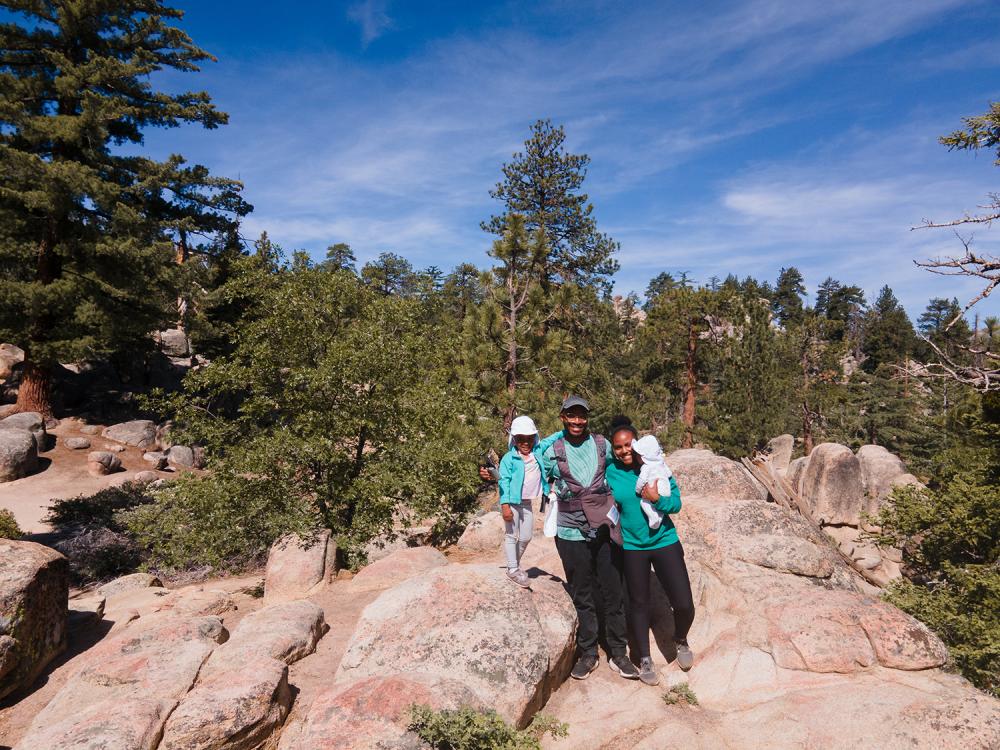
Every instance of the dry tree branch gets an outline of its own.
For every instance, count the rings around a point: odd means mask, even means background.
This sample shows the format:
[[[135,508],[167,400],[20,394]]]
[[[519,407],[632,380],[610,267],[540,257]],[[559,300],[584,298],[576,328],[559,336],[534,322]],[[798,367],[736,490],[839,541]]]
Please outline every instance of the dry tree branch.
[[[935,274],[951,276],[965,276],[979,278],[987,282],[982,291],[967,302],[960,312],[953,317],[944,330],[950,330],[974,305],[987,298],[1000,283],[1000,258],[993,256],[973,253],[971,246],[972,238],[966,239],[956,232],[956,236],[963,245],[965,252],[962,257],[952,257],[923,261],[914,261],[915,265]]]

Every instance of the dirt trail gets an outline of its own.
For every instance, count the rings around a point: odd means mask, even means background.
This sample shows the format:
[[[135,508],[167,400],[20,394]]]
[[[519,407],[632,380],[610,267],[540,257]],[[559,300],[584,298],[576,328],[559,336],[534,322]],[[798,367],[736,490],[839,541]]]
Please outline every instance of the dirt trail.
[[[10,482],[0,484],[0,506],[12,511],[21,529],[27,534],[42,534],[52,530],[44,521],[53,500],[92,494],[110,486],[119,485],[133,478],[137,472],[153,469],[151,464],[142,458],[144,451],[133,446],[123,446],[125,450],[116,454],[122,461],[123,470],[106,476],[91,476],[87,470],[87,456],[90,451],[104,450],[107,445],[122,445],[97,435],[83,434],[80,429],[85,423],[73,418],[66,418],[56,427],[49,431],[49,435],[55,438],[55,446],[40,454],[41,470],[29,476]],[[62,440],[68,437],[84,437],[90,440],[91,448],[78,450],[67,448]],[[174,476],[174,471],[157,472],[165,478]]]

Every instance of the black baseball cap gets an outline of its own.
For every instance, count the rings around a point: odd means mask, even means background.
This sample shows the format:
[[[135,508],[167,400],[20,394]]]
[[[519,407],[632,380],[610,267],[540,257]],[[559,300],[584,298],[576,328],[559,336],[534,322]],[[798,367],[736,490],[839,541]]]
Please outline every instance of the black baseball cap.
[[[588,412],[591,410],[586,400],[579,396],[573,395],[569,395],[562,403],[561,408],[561,412],[564,412],[575,406],[579,406]]]

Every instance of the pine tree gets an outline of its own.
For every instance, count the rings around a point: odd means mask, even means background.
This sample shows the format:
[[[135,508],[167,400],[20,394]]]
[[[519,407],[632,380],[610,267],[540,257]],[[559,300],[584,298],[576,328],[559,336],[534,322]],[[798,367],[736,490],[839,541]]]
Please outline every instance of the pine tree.
[[[504,203],[505,212],[481,224],[484,230],[503,237],[510,214],[522,215],[527,232],[541,231],[547,239],[549,249],[543,265],[542,280],[546,290],[555,285],[572,282],[582,285],[594,285],[606,293],[610,288],[610,278],[619,268],[614,256],[620,245],[607,235],[599,232],[587,194],[580,192],[590,159],[587,155],[570,154],[564,149],[565,133],[562,126],[554,127],[550,120],[538,120],[531,126],[531,135],[525,142],[525,150],[513,155],[512,161],[502,166],[504,178],[489,194]]]
[[[802,298],[806,293],[804,282],[802,275],[795,266],[780,270],[771,304],[772,310],[783,328],[801,322],[804,310]]]
[[[14,0],[4,3],[12,20],[0,25],[0,220],[0,336],[26,350],[17,409],[52,413],[51,369],[55,363],[108,353],[116,349],[140,350],[149,333],[176,318],[180,275],[174,257],[173,238],[228,232],[251,207],[240,198],[240,183],[211,176],[203,166],[189,166],[176,154],[163,162],[125,153],[118,147],[142,145],[144,128],[196,123],[211,129],[226,123],[228,117],[213,106],[207,92],[170,94],[152,88],[149,77],[161,70],[197,71],[199,63],[212,58],[171,22],[183,14],[157,0],[69,0],[41,2]]]
[[[335,270],[344,270],[355,271],[356,258],[354,253],[350,246],[346,243],[341,242],[327,247],[326,258],[320,265],[320,267]]]
[[[865,316],[861,349],[866,358],[861,367],[867,372],[872,374],[881,366],[901,363],[913,354],[916,339],[913,327],[905,311],[893,293],[890,287],[886,285],[880,291],[875,303]]]
[[[362,268],[360,275],[364,283],[377,292],[386,296],[396,295],[404,297],[414,295],[418,290],[418,278],[410,262],[401,256],[390,252],[381,252],[377,259],[365,264]]]
[[[670,272],[661,272],[651,279],[648,284],[644,294],[646,301],[643,309],[647,310],[654,304],[657,297],[679,286],[678,282]]]

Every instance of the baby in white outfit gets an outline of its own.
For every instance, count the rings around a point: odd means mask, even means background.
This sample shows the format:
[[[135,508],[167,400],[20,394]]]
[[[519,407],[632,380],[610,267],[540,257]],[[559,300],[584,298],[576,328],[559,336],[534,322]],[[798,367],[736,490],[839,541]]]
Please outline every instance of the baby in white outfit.
[[[651,435],[647,435],[632,442],[632,450],[642,458],[642,465],[636,485],[636,493],[640,495],[644,487],[648,484],[653,484],[660,496],[668,496],[670,492],[670,482],[671,472],[665,463],[662,450],[655,437]],[[640,503],[642,509],[648,520],[650,529],[658,529],[664,516],[649,501],[642,499]]]

